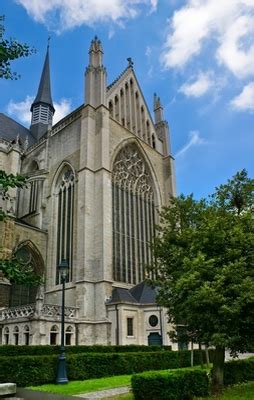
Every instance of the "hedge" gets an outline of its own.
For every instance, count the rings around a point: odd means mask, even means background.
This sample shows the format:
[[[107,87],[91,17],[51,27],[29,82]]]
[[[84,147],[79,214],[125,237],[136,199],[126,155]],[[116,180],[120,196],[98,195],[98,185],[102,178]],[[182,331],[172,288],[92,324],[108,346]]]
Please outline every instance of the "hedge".
[[[93,378],[98,378],[108,376],[130,374],[151,370],[172,369],[186,367],[190,366],[190,351],[175,352],[165,351],[157,352],[148,352],[110,353],[94,353],[72,354],[67,354],[67,373],[69,380],[83,380]],[[58,356],[54,355],[49,356],[22,356],[0,357],[0,382],[14,381],[20,386],[38,385],[55,381]],[[199,352],[194,352],[194,363],[199,365],[200,357]]]
[[[135,400],[145,400],[149,399],[158,400],[191,400],[195,396],[207,396],[209,392],[209,381],[207,371],[199,369],[185,369],[157,372],[159,371],[147,372],[141,374],[133,375],[131,382],[132,384],[132,389]]]
[[[111,353],[144,352],[171,351],[172,347],[170,346],[160,346],[130,345],[116,346],[96,345],[92,346],[78,345],[76,346],[66,346],[65,350],[67,355],[68,354],[95,353]],[[42,345],[28,345],[30,346],[21,345],[17,346],[13,345],[0,345],[0,356],[8,356],[31,355],[58,355],[60,351],[60,346]]]
[[[225,362],[224,373],[224,384],[227,385],[232,385],[241,382],[249,381],[254,380],[254,357],[244,360],[230,361],[226,363]]]

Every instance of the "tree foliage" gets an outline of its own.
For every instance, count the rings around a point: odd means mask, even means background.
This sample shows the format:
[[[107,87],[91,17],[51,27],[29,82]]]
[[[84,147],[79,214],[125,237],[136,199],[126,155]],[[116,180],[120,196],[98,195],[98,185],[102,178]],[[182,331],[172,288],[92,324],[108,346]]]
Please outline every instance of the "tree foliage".
[[[0,260],[0,270],[3,274],[11,283],[20,284],[20,285],[24,284],[28,285],[35,286],[39,285],[41,282],[41,277],[35,273],[33,267],[30,265],[24,265],[17,260],[14,255],[11,260]]]
[[[172,198],[170,207],[164,209],[161,214],[161,222],[158,228],[158,234],[154,244],[154,253],[156,262],[152,269],[157,273],[157,279],[154,283],[159,286],[158,303],[168,308],[169,320],[175,325],[185,325],[190,338],[197,342],[215,346],[217,350],[218,364],[223,372],[224,349],[228,348],[235,352],[244,351],[254,339],[253,335],[254,329],[254,219],[253,214],[254,196],[254,180],[247,177],[247,171],[240,171],[224,185],[219,186],[211,197],[207,200],[194,200],[193,196],[181,196],[177,198]]]
[[[24,176],[17,174],[16,175],[12,174],[7,174],[4,170],[0,170],[0,196],[4,202],[10,198],[10,193],[9,195],[8,190],[11,188],[20,188],[24,187],[26,183],[26,179]],[[7,213],[1,208],[0,209],[0,221],[2,221],[7,217],[8,213],[8,210]]]
[[[15,80],[21,77],[16,72],[12,71],[11,64],[12,61],[22,57],[26,57],[34,53],[35,53],[35,49],[26,44],[27,43],[21,44],[17,40],[12,38],[6,39],[3,38],[4,28],[2,24],[1,24],[0,47],[0,78]],[[3,21],[3,16],[2,19]]]
[[[33,268],[30,264],[26,265],[22,263],[16,258],[15,253],[11,259],[0,259],[0,270],[6,278],[10,280],[10,282],[20,284],[28,284],[38,286],[41,282],[41,277],[35,273]],[[7,174],[4,170],[0,170],[0,195],[3,201],[9,200],[9,195],[8,190],[11,188],[23,188],[26,184],[26,179],[24,176],[20,175]],[[0,210],[0,220],[4,223],[7,218],[9,218],[8,214],[1,209]]]

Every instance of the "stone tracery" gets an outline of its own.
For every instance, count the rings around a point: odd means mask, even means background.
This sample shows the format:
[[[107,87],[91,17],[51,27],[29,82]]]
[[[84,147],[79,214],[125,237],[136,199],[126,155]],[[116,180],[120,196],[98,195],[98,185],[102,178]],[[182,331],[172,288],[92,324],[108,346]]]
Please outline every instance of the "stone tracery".
[[[151,254],[150,243],[154,234],[154,221],[155,217],[154,204],[154,195],[151,178],[146,165],[136,146],[134,145],[128,145],[120,151],[115,160],[112,173],[113,213],[113,272],[115,280],[134,284],[142,281],[145,277],[145,267],[151,260]]]

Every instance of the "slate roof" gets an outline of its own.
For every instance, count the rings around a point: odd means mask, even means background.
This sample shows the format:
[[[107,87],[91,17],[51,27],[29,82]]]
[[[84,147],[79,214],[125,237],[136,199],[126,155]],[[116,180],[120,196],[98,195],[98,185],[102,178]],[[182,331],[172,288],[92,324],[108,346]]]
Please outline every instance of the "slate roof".
[[[146,304],[147,303],[156,303],[156,289],[146,284],[144,283],[146,282],[142,282],[135,286],[131,289],[130,290],[131,295],[136,299],[138,303]]]
[[[151,288],[153,287],[149,286],[144,282],[142,282],[130,289],[118,288],[114,288],[112,294],[111,298],[108,304],[115,303],[120,303],[125,302],[123,303],[146,304],[156,304],[156,288]]]
[[[132,296],[128,289],[120,288],[114,288],[112,293],[112,297],[110,302],[115,303],[124,302],[133,303],[137,303],[136,299]]]
[[[47,51],[45,59],[41,77],[39,86],[37,94],[35,99],[31,107],[31,111],[32,110],[32,106],[39,103],[44,103],[49,105],[54,109],[51,93],[50,75],[49,56],[49,48],[47,48]]]
[[[0,138],[2,138],[10,142],[11,142],[16,139],[19,134],[20,139],[23,144],[26,139],[27,136],[28,138],[28,142],[29,146],[35,143],[36,141],[31,132],[26,128],[11,118],[2,113],[0,113]]]

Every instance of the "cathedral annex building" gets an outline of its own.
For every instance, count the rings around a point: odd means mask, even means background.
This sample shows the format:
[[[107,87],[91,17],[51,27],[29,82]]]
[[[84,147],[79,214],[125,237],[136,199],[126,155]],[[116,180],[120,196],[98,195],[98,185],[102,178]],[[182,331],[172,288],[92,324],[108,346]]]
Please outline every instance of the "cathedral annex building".
[[[103,48],[96,36],[92,41],[89,52],[89,63],[85,72],[85,91],[83,104],[56,124],[52,124],[55,109],[51,94],[50,79],[49,48],[47,51],[37,95],[31,106],[31,127],[27,129],[4,114],[0,114],[0,169],[5,169],[8,174],[24,174],[28,179],[27,187],[19,191],[12,189],[6,206],[14,218],[1,223],[0,251],[3,258],[15,257],[25,265],[32,265],[36,272],[42,276],[44,284],[38,289],[11,283],[0,275],[0,341],[4,344],[60,344],[61,285],[58,266],[63,260],[67,260],[69,267],[66,285],[65,332],[65,345],[84,344],[169,344],[166,310],[156,305],[154,290],[143,282],[146,277],[145,266],[151,262],[151,252],[149,244],[154,234],[160,208],[168,203],[169,195],[175,194],[173,160],[170,151],[168,125],[163,116],[163,109],[159,98],[154,94],[154,119],[150,113],[135,74],[132,60],[128,58],[128,65],[115,81],[107,86],[107,73],[103,61]]]

